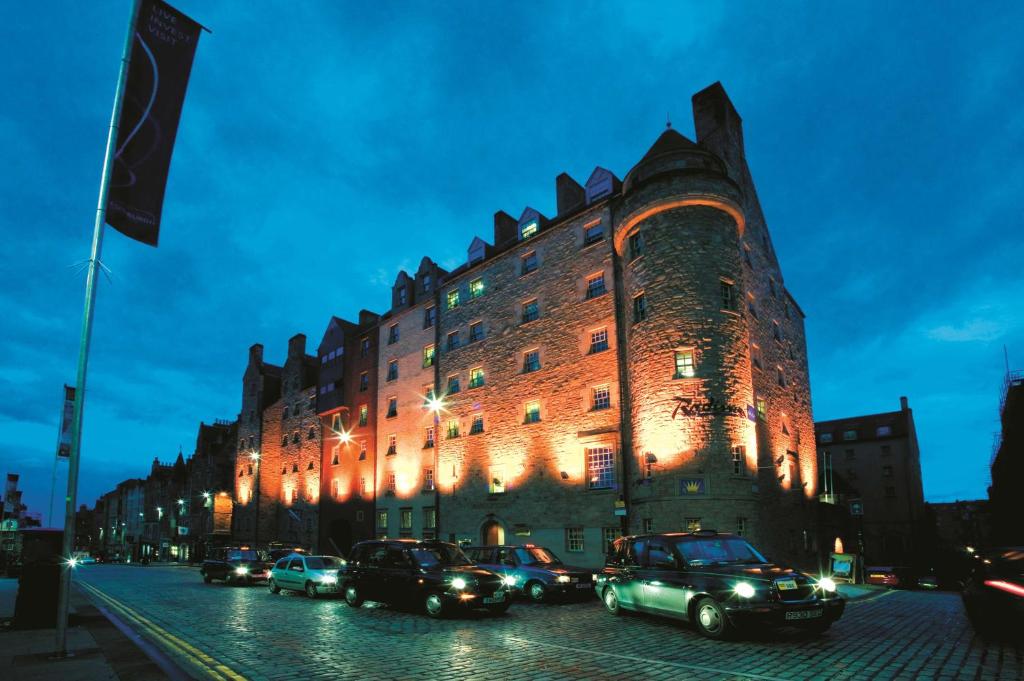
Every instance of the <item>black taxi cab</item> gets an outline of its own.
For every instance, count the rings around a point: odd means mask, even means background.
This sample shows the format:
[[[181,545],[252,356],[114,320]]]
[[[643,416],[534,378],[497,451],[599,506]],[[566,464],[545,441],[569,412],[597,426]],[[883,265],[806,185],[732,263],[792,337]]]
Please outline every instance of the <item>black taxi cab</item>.
[[[610,614],[618,615],[627,610],[661,615],[688,621],[704,636],[714,639],[728,639],[744,626],[789,625],[820,633],[826,631],[843,613],[845,601],[838,593],[834,581],[827,577],[814,578],[792,569],[771,563],[741,537],[708,529],[691,533],[667,533],[623,537],[614,542],[603,570],[597,577],[596,591]]]
[[[215,580],[222,580],[228,584],[242,584],[249,585],[259,581],[266,581],[269,576],[271,564],[265,559],[265,554],[247,546],[238,547],[220,547],[212,549],[200,568],[200,573],[207,584]]]

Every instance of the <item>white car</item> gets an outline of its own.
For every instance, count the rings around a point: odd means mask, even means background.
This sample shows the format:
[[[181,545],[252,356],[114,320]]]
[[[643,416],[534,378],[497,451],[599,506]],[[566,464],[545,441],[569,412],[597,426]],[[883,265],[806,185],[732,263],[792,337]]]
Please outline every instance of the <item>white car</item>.
[[[271,593],[276,594],[282,590],[303,591],[310,598],[315,599],[322,595],[338,593],[338,574],[345,561],[337,556],[314,556],[302,554],[292,554],[277,561],[271,571],[268,586]]]

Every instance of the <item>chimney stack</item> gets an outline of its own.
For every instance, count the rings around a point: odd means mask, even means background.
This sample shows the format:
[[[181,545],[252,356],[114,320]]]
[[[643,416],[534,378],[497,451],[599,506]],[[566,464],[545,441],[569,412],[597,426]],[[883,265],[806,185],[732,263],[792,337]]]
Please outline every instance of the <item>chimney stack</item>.
[[[905,395],[900,397],[901,411],[908,411],[909,408],[908,403],[908,399]]]
[[[289,339],[288,350],[288,356],[289,358],[297,356],[301,357],[305,354],[306,342],[306,336],[300,332]]]

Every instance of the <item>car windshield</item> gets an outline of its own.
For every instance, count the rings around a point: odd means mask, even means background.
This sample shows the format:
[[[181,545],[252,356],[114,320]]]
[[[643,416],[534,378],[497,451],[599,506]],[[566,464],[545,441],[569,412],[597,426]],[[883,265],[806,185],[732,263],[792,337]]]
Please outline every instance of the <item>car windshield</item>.
[[[676,542],[676,548],[689,565],[730,564],[754,564],[767,563],[766,559],[744,540],[735,538],[701,538],[699,539],[684,539]]]
[[[516,548],[515,552],[521,564],[525,565],[546,564],[561,564],[561,560],[554,554],[545,548],[537,547],[525,547],[523,548]]]
[[[438,566],[456,566],[471,565],[472,563],[457,546],[441,544],[427,547],[421,546],[410,548],[410,554],[420,567],[427,568]]]
[[[261,559],[255,550],[230,550],[227,555],[227,560],[238,560],[253,561]]]
[[[311,556],[306,558],[306,564],[309,569],[319,570],[328,569],[338,569],[342,566],[340,559],[330,556]]]

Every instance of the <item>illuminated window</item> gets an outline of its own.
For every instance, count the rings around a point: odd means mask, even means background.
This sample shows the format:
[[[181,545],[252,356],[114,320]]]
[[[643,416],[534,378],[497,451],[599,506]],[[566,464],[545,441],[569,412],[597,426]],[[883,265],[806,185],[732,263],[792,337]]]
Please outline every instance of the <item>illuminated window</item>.
[[[584,227],[584,246],[587,246],[603,240],[604,236],[604,231],[602,226],[599,221],[595,224]]]
[[[451,351],[458,348],[460,344],[460,339],[458,331],[454,331],[447,334],[447,350]]]
[[[427,368],[433,366],[435,359],[435,345],[429,345],[424,347],[423,352],[423,360],[422,364],[423,368]]]
[[[634,323],[646,320],[648,313],[645,295],[641,293],[633,297],[633,319]]]
[[[391,360],[388,364],[387,376],[386,381],[392,381],[398,379],[398,360]]]
[[[490,466],[489,473],[489,494],[502,494],[506,492],[506,488],[505,467],[501,465]]]
[[[756,344],[751,344],[751,359],[753,367],[759,369],[763,369],[762,362],[762,356],[760,346]]]
[[[460,392],[460,381],[458,375],[453,375],[448,377],[447,386],[447,394],[449,395],[456,394]]]
[[[411,530],[412,526],[412,517],[413,513],[412,508],[405,507],[400,509],[400,530]]]
[[[447,421],[447,439],[454,439],[460,437],[459,424],[458,419],[451,419]]]
[[[483,386],[485,383],[485,378],[483,369],[479,367],[470,370],[469,388],[477,388]]]
[[[482,322],[475,322],[470,325],[470,334],[469,339],[471,343],[479,341],[484,339],[484,328]]]
[[[532,220],[520,226],[520,240],[525,240],[536,234],[539,228],[538,221],[536,220]]]
[[[857,440],[857,430],[847,430],[843,432],[843,439],[847,441]]]
[[[674,363],[675,369],[674,378],[691,378],[695,376],[694,358],[692,350],[678,350],[674,352]]]
[[[423,491],[432,491],[435,489],[434,474],[433,467],[423,468]]]
[[[582,527],[569,527],[565,529],[565,534],[566,550],[569,552],[584,552],[584,531]]]
[[[541,366],[539,355],[539,350],[531,350],[524,353],[523,373],[530,373],[539,370]]]
[[[724,280],[720,280],[720,287],[721,309],[726,310],[735,311],[736,305],[734,286],[731,282]]]
[[[397,397],[389,397],[388,400],[388,406],[386,416],[386,418],[391,418],[397,416]]]
[[[521,275],[527,274],[536,270],[538,266],[537,256],[535,251],[531,251],[531,252],[521,256]]]
[[[482,414],[475,414],[473,417],[470,431],[470,435],[480,434],[484,432],[484,420]]]
[[[368,390],[368,372],[361,372],[359,379],[359,391],[364,392]]]
[[[758,416],[761,420],[766,420],[767,411],[766,402],[765,398],[756,398],[756,408]]]
[[[602,328],[591,332],[591,338],[589,351],[591,354],[603,351],[609,349],[607,328]]]
[[[404,285],[398,288],[398,305],[405,305],[407,302],[407,289]]]
[[[629,238],[628,246],[629,250],[629,260],[633,260],[642,255],[644,251],[645,243],[642,235],[639,231],[632,234]]]
[[[377,510],[377,528],[381,530],[386,530],[388,526],[388,515],[387,510]]]
[[[736,445],[732,447],[731,457],[732,465],[732,471],[733,475],[739,476],[745,474],[745,461],[746,457],[745,452],[745,446],[741,445]]]
[[[398,342],[399,338],[399,328],[398,324],[394,324],[389,327],[388,343],[389,345]]]
[[[436,321],[436,307],[430,306],[424,309],[424,315],[423,328],[429,328],[433,326]]]
[[[386,454],[388,456],[392,456],[396,455],[397,451],[397,438],[396,434],[388,434],[388,448]]]
[[[592,299],[605,294],[606,290],[605,282],[603,273],[601,273],[587,277],[586,299]]]
[[[887,436],[891,435],[892,431],[890,426],[880,426],[876,428],[876,436],[881,437]]]
[[[387,477],[386,486],[386,491],[393,494],[396,492],[397,486],[396,473],[392,472],[389,472]]]
[[[426,428],[424,448],[430,448],[434,447],[435,443],[435,429],[432,425]]]
[[[340,496],[340,481],[337,479],[333,479],[332,482],[331,492],[332,498],[337,500]]]
[[[539,306],[537,298],[523,303],[522,308],[522,322],[527,323],[535,320],[539,318]]]
[[[541,410],[540,403],[536,401],[532,402],[526,403],[525,408],[525,423],[535,423],[541,421]]]
[[[484,294],[484,283],[481,277],[473,280],[469,284],[469,288],[470,298],[473,299],[480,297]]]
[[[366,459],[367,445],[365,440],[359,440],[359,452],[358,459],[361,461]]]
[[[610,399],[610,391],[609,386],[600,386],[592,388],[592,410],[598,410],[610,408],[611,404]]]
[[[424,538],[428,538],[427,533],[428,530],[432,531],[436,530],[437,525],[436,518],[436,511],[434,507],[423,507],[423,518]]]
[[[368,405],[361,405],[359,408],[359,418],[358,422],[359,426],[364,427],[367,425],[368,419]]]
[[[687,532],[698,532],[701,528],[701,518],[697,517],[687,517],[684,522]]]
[[[614,486],[615,476],[614,466],[615,462],[614,450],[608,446],[586,448],[586,462],[588,481],[588,489],[610,489]]]
[[[747,532],[748,522],[747,517],[736,517],[736,529],[735,534],[738,536],[745,536]]]
[[[458,288],[448,292],[447,295],[447,308],[450,310],[458,307],[460,302]]]

